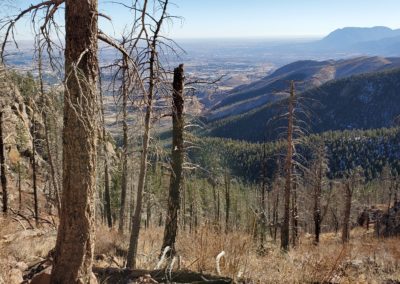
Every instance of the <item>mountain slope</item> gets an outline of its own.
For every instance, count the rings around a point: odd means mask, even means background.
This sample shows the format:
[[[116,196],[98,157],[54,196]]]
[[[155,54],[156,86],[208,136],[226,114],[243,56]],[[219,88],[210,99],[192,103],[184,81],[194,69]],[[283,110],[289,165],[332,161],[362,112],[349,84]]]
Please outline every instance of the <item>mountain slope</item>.
[[[393,30],[387,27],[378,26],[378,27],[367,28],[351,27],[347,27],[342,29],[338,29],[334,31],[320,41],[319,44],[322,46],[333,48],[342,48],[363,43],[375,41],[384,40],[395,37],[400,36],[400,29]]]
[[[332,130],[357,129],[369,129],[393,126],[396,117],[400,115],[400,68],[389,71],[359,75],[329,82],[317,88],[307,91],[300,95],[302,102],[307,110],[311,114],[309,127],[311,132],[316,133]],[[284,122],[267,125],[267,121],[283,113],[286,107],[286,99],[279,102],[271,103],[243,115],[236,116],[211,124],[207,136],[212,136],[254,141],[272,140],[276,138],[279,127]]]
[[[288,82],[292,80],[299,82],[297,85],[297,91],[300,92],[319,86],[331,80],[343,78],[353,75],[392,69],[400,66],[400,58],[366,57],[360,57],[351,59],[339,60],[316,61],[308,60],[295,62],[282,67],[270,75],[249,85],[240,86],[225,95],[218,101],[214,104],[206,114],[208,121],[213,121],[230,116],[244,113],[266,104],[285,98],[287,96],[286,91],[288,86]]]

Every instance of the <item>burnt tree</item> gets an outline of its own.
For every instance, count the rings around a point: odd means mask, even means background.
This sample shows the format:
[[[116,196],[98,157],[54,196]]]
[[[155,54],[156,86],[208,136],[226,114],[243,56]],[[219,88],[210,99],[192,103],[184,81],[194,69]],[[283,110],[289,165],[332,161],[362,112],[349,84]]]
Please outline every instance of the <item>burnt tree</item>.
[[[4,146],[3,119],[3,111],[0,111],[0,163],[1,177],[0,175],[2,190],[3,211],[4,214],[7,214],[8,210],[8,202],[7,181],[6,171],[5,160]]]
[[[183,63],[177,68],[175,68],[174,73],[173,85],[172,118],[173,127],[172,138],[171,167],[172,172],[171,173],[169,190],[168,205],[163,242],[161,253],[164,251],[165,247],[170,247],[170,254],[175,255],[175,244],[178,227],[178,218],[180,207],[180,197],[183,181],[184,144],[184,137],[183,139],[184,129],[184,72]]]
[[[292,80],[290,90],[290,96],[288,102],[288,117],[287,140],[287,150],[285,162],[285,178],[284,201],[284,212],[283,223],[281,229],[281,249],[285,251],[289,251],[289,237],[290,215],[290,206],[292,185],[293,165],[294,145],[293,141],[294,121],[294,116],[295,94],[294,83]]]

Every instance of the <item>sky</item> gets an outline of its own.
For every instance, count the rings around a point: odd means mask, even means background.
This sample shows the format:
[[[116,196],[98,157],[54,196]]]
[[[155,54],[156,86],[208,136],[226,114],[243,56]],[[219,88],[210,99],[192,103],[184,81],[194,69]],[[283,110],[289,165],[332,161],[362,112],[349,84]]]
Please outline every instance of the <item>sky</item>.
[[[174,3],[170,7],[170,14],[182,17],[182,20],[175,20],[173,25],[168,25],[164,31],[172,38],[176,39],[189,38],[232,38],[255,37],[269,38],[306,37],[320,37],[326,35],[335,29],[349,26],[358,27],[387,26],[391,28],[400,28],[400,0],[170,0]],[[103,20],[101,24],[104,31],[118,36],[121,30],[129,23],[130,15],[122,6],[111,3],[113,0],[99,0],[101,12],[110,16],[114,20],[112,25]],[[26,38],[31,31],[28,20],[18,26],[18,38]],[[17,6],[23,7],[31,3],[37,3],[39,0],[14,0]],[[121,0],[128,3],[132,0]]]

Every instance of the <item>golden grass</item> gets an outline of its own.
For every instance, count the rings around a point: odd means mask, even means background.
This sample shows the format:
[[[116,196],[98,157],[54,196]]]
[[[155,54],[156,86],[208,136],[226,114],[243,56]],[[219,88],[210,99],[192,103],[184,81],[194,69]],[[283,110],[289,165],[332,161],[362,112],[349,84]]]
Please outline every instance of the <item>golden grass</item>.
[[[281,252],[279,245],[269,241],[267,245],[267,253],[261,257],[257,252],[257,246],[251,236],[238,232],[232,232],[226,235],[222,232],[217,232],[210,227],[203,226],[192,233],[180,231],[178,239],[177,248],[181,257],[180,268],[214,274],[216,273],[215,257],[222,251],[226,251],[226,255],[221,262],[221,271],[223,275],[237,279],[251,279],[253,283],[363,283],[382,283],[388,280],[400,281],[400,238],[380,240],[375,238],[372,231],[367,232],[361,228],[357,228],[352,231],[352,241],[344,247],[340,241],[340,236],[331,233],[322,235],[320,246],[312,245],[312,239],[303,236],[298,247],[286,254]],[[143,229],[139,241],[137,265],[141,268],[146,269],[154,269],[158,261],[163,233],[162,228],[152,228],[147,230]],[[117,247],[127,249],[128,245],[128,237],[122,238],[114,231],[104,232],[103,227],[101,237],[97,239],[97,247],[112,248],[107,250],[96,250],[106,254],[116,252],[113,244],[116,237]]]
[[[232,232],[226,235],[222,232],[216,232],[212,227],[204,226],[199,228],[194,232],[180,231],[177,244],[177,249],[181,257],[179,267],[200,272],[216,274],[215,258],[223,250],[226,254],[220,263],[222,275],[237,279],[251,279],[253,283],[383,283],[389,280],[400,281],[400,239],[396,238],[381,240],[375,238],[372,231],[367,232],[362,228],[353,229],[351,242],[344,247],[340,242],[340,237],[330,233],[322,235],[320,246],[313,246],[311,236],[303,236],[298,247],[286,254],[281,252],[278,245],[269,240],[266,244],[266,254],[262,256],[258,254],[257,246],[250,235],[239,232]],[[0,229],[0,283],[2,278],[7,284],[7,273],[16,261],[28,262],[45,256],[55,243],[55,229],[47,229],[22,231],[20,227],[14,222],[6,222],[2,219]],[[96,241],[96,254],[103,254],[112,259],[107,265],[123,265],[123,253],[128,247],[128,235],[121,236],[114,230],[110,230],[104,226],[98,226]],[[144,269],[154,269],[158,261],[163,233],[163,228],[142,229],[139,241],[137,266]]]

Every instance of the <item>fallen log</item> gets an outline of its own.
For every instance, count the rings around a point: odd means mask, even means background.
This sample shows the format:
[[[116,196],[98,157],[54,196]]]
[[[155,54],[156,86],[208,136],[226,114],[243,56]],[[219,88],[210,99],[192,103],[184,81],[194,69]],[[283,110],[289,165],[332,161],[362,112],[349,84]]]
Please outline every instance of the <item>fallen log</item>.
[[[228,284],[233,283],[233,280],[229,278],[207,275],[186,270],[182,270],[169,272],[164,270],[133,270],[113,268],[98,268],[94,267],[93,271],[97,278],[100,283],[126,284],[131,283],[135,283],[135,281],[147,275],[149,276],[158,283],[177,283],[184,284],[182,283],[201,284]]]

